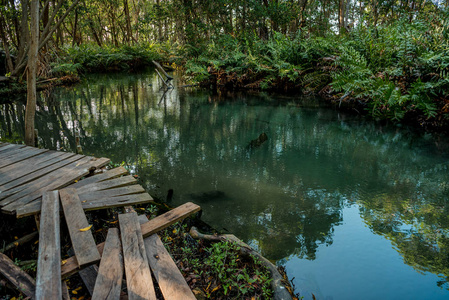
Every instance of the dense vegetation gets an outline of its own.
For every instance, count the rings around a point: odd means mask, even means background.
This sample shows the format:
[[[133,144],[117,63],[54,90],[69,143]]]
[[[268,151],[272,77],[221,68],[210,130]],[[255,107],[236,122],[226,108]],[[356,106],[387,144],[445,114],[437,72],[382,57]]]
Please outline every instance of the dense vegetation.
[[[328,99],[366,111],[375,117],[399,120],[409,117],[423,124],[441,125],[448,120],[449,100],[447,95],[449,55],[448,50],[448,3],[428,2],[421,0],[405,1],[401,0],[381,2],[374,0],[359,2],[351,0],[301,0],[297,1],[267,0],[258,1],[224,0],[217,1],[171,0],[140,1],[135,0],[55,1],[41,0],[40,5],[40,75],[45,76],[81,72],[134,70],[150,65],[152,58],[184,66],[194,81],[218,87],[287,90],[319,93]],[[19,2],[3,0],[1,8],[0,35],[8,75],[21,76],[26,65],[28,4],[29,0]]]

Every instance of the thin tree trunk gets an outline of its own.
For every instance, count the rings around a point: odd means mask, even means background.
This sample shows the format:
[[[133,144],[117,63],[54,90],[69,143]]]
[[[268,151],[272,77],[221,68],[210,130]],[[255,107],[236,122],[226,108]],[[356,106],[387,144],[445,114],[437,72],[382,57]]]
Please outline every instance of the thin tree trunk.
[[[29,37],[28,22],[28,11],[29,1],[27,0],[23,0],[22,3],[22,13],[21,20],[19,45],[18,50],[18,54],[16,63],[18,64],[23,61],[26,55],[26,41],[27,41]]]
[[[134,41],[131,25],[131,20],[129,10],[128,0],[124,0],[124,11],[126,23],[126,36],[127,36],[125,40],[127,41],[128,45]]]
[[[6,56],[7,66],[7,70],[8,72],[12,72],[13,68],[13,64],[9,50],[9,44],[5,33],[3,29],[5,27],[3,27],[5,23],[3,17],[0,17],[0,37],[3,41],[4,48]]]
[[[339,5],[339,30],[340,34],[343,34],[345,31],[345,2],[344,0],[340,0]]]
[[[34,130],[35,126],[36,96],[36,74],[38,54],[39,28],[39,0],[31,0],[31,16],[30,20],[31,38],[29,51],[28,55],[27,86],[27,101],[25,119],[25,144],[29,146],[34,146],[35,144]]]

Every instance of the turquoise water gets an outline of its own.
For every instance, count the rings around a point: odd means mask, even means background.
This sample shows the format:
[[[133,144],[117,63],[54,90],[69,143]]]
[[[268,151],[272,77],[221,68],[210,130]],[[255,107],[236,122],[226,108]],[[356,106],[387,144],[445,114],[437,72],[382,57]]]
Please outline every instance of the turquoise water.
[[[127,165],[132,172],[139,174],[141,182],[152,195],[165,199],[169,190],[173,190],[173,198],[168,201],[174,206],[191,201],[203,206],[203,220],[224,232],[231,232],[257,249],[268,258],[284,266],[304,299],[312,299],[312,293],[319,299],[449,299],[449,143],[447,139],[429,134],[421,134],[407,128],[379,124],[363,118],[345,114],[320,105],[318,100],[311,98],[242,94],[213,94],[198,90],[176,88],[164,95],[154,74],[123,75],[94,75],[72,88],[60,88],[42,94],[37,115],[40,143],[43,147],[74,150],[74,130],[80,130],[84,154],[108,157],[115,163]],[[24,106],[17,103],[0,106],[0,140],[13,141],[22,139]],[[263,132],[269,139],[256,148],[248,145]]]

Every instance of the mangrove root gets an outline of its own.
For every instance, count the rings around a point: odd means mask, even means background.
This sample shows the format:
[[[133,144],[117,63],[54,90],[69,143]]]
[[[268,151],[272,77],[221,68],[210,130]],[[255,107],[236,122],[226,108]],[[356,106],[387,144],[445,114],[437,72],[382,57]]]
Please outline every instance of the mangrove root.
[[[192,227],[189,233],[195,239],[200,239],[212,241],[229,241],[234,243],[238,245],[240,249],[242,255],[252,255],[258,258],[264,266],[266,266],[270,273],[272,279],[271,286],[273,290],[273,299],[278,300],[291,300],[293,299],[291,295],[283,282],[283,276],[279,272],[275,265],[268,260],[255,250],[232,234],[214,235],[209,235],[200,233],[196,227]]]

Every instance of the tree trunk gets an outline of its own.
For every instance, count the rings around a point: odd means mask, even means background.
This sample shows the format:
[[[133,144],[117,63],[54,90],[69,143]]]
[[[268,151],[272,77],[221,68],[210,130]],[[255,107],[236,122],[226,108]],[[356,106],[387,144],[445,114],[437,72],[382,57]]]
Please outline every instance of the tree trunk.
[[[39,0],[31,0],[30,6],[31,8],[30,20],[31,38],[28,56],[27,79],[27,101],[25,119],[25,144],[29,146],[35,146],[35,138],[34,134],[35,124],[36,98],[36,74],[38,54],[39,30]]]
[[[4,23],[3,17],[0,17],[0,39],[4,41],[3,42],[6,58],[7,66],[7,72],[12,72],[13,70],[13,64],[9,50],[9,44],[5,33],[3,29]]]
[[[345,2],[344,0],[340,0],[339,5],[339,30],[340,34],[343,34],[345,31]]]
[[[134,41],[131,24],[131,20],[129,10],[128,0],[124,0],[124,11],[126,23],[126,36],[125,40],[127,41],[128,45]]]

